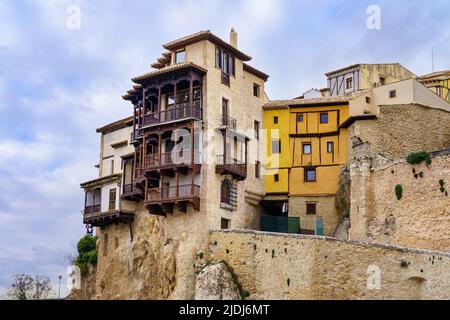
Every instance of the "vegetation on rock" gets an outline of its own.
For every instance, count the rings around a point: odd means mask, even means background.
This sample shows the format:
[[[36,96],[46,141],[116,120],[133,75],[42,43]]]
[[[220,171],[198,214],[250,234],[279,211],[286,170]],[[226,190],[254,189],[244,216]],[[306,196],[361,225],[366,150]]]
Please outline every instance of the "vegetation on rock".
[[[425,162],[425,163],[428,167],[431,163],[431,154],[427,152],[421,151],[423,152],[412,153],[409,155],[408,155],[406,159],[407,163],[414,165],[421,164],[419,163]]]
[[[75,265],[79,267],[82,275],[86,274],[90,265],[96,265],[98,256],[97,250],[96,246],[97,238],[89,235],[87,235],[80,239],[77,245],[78,255],[75,261]]]

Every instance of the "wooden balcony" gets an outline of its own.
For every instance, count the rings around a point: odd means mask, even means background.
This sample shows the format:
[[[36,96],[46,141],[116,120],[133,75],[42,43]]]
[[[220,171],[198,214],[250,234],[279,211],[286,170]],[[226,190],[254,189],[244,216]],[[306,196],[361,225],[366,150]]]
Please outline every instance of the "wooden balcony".
[[[126,212],[118,210],[112,210],[105,212],[101,212],[100,205],[96,205],[94,206],[90,206],[85,208],[83,212],[83,223],[86,224],[91,225],[94,227],[103,227],[110,224],[124,223],[128,223],[134,220],[134,213],[130,212]]]
[[[245,180],[247,176],[247,164],[244,162],[234,159],[230,158],[226,158],[226,162],[224,157],[223,155],[219,155],[218,157],[217,155],[216,173],[221,174],[228,174],[232,175],[234,179],[241,180]]]
[[[123,187],[121,198],[124,200],[133,201],[139,201],[144,199],[144,194],[142,188],[139,188],[137,183],[133,182],[134,183],[122,185],[124,186]]]
[[[174,206],[177,205],[180,211],[187,212],[187,204],[192,204],[194,209],[198,211],[200,208],[200,186],[193,184],[189,184],[185,185],[182,185],[158,188],[147,190],[145,202],[145,206],[149,209],[150,214],[165,215],[168,213],[173,213]]]
[[[192,168],[197,174],[201,165],[201,153],[197,150],[184,149],[182,152],[170,152],[158,154],[149,155],[144,158],[144,164],[143,171],[147,172],[159,170],[171,170],[173,171],[180,168]]]
[[[194,107],[184,106],[178,106],[174,108],[144,115],[143,116],[142,126],[149,126],[158,124],[162,124],[168,122],[184,120],[194,118],[192,119],[202,120],[202,108],[197,107],[193,106]]]

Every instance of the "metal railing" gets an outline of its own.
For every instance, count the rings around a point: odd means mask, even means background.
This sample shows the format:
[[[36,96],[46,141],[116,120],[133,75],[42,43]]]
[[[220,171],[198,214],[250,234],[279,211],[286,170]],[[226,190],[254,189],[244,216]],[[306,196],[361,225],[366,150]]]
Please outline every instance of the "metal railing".
[[[226,126],[230,128],[231,129],[236,130],[237,126],[237,120],[229,116],[223,115],[222,114],[221,121],[223,126]]]
[[[217,158],[217,166],[223,166],[225,170],[230,171],[230,172],[244,176],[246,176],[247,170],[247,165],[245,162],[229,157],[225,159],[224,155],[218,155]]]
[[[162,167],[179,165],[183,165],[200,164],[201,158],[201,153],[197,150],[192,151],[191,149],[183,149],[179,151],[165,152],[165,153],[149,155],[144,158],[144,169],[153,169],[158,167]]]

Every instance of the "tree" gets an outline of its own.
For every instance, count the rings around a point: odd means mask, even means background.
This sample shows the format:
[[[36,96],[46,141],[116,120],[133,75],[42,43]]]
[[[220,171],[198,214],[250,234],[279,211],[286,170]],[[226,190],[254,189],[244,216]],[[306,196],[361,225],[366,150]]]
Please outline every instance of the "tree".
[[[8,291],[8,296],[14,299],[23,300],[33,299],[36,300],[43,299],[47,298],[52,288],[50,284],[50,280],[48,277],[38,276],[34,278],[32,276],[23,274],[12,275],[13,280],[11,286]]]
[[[21,300],[27,300],[30,296],[30,294],[34,286],[34,280],[31,276],[23,274],[17,274],[19,275],[14,275],[12,276],[13,280],[8,292],[8,296],[14,299]]]

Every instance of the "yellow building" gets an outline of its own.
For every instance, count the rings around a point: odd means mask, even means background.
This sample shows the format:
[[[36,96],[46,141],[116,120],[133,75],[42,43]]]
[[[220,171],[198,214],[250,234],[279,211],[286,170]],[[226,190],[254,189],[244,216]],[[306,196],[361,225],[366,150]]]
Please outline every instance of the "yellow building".
[[[399,64],[357,64],[327,73],[328,88],[320,90],[309,90],[297,99],[272,101],[264,106],[264,125],[267,133],[266,148],[265,183],[266,193],[263,204],[264,216],[262,223],[263,230],[271,231],[294,232],[323,235],[332,235],[342,216],[349,214],[348,210],[336,209],[336,195],[344,166],[348,163],[347,150],[348,140],[347,123],[355,118],[375,118],[377,114],[372,95],[372,89],[415,78],[414,74]]]
[[[316,234],[331,234],[338,223],[340,217],[335,208],[335,195],[337,191],[340,173],[343,166],[347,161],[347,129],[340,126],[349,116],[349,101],[362,94],[362,91],[348,96],[328,97],[305,99],[297,99],[286,101],[274,101],[264,105],[264,121],[267,132],[267,143],[266,147],[267,157],[265,176],[266,195],[264,205],[266,214],[286,214],[290,217],[300,217],[300,228],[302,233]]]
[[[420,77],[418,80],[420,82],[431,90],[445,100],[450,103],[450,70],[444,71],[434,72]]]

